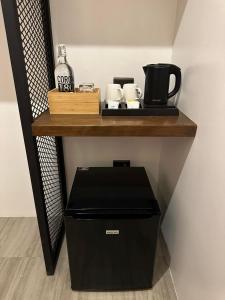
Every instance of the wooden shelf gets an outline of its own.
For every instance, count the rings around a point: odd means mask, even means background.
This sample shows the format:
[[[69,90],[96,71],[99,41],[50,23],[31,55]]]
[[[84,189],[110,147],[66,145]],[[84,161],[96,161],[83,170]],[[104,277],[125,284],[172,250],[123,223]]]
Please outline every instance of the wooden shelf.
[[[33,136],[100,136],[104,137],[111,136],[129,136],[168,137],[194,137],[197,129],[197,125],[181,112],[179,116],[166,116],[132,117],[103,117],[100,115],[50,115],[48,111],[46,111],[41,116],[34,120],[32,127]]]

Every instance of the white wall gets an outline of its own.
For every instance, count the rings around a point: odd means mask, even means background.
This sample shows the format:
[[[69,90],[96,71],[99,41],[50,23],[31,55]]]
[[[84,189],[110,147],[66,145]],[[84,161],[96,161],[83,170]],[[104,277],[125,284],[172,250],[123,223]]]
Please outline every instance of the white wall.
[[[74,70],[76,86],[83,82],[93,82],[102,89],[102,101],[104,97],[106,84],[112,82],[113,76],[132,76],[141,88],[144,89],[144,73],[141,67],[149,63],[166,62],[171,62],[176,16],[177,0],[146,0],[134,1],[126,0],[122,1],[88,0],[68,0],[63,2],[63,9],[60,1],[51,1],[51,9],[53,28],[54,44],[63,43],[67,44],[68,60]],[[146,166],[156,191],[161,140],[153,139],[128,138],[100,139],[88,138],[82,139],[64,138],[67,179],[69,188],[77,165],[111,165],[113,159],[130,159],[133,165],[141,165]]]
[[[68,185],[68,189],[70,190],[75,170],[75,166],[111,166],[113,159],[129,159],[134,165],[145,166],[154,188],[157,192],[158,170],[158,166],[160,155],[161,139],[156,138],[152,139],[146,138],[127,138],[69,138],[65,139],[64,147],[67,179]]]
[[[0,60],[0,137],[1,135],[0,149],[0,217],[9,216],[31,216],[35,215],[33,200],[27,162],[23,140],[17,104],[10,62],[4,27],[2,12],[0,7],[0,47],[1,51]]]
[[[174,139],[164,143],[161,157],[160,170],[160,190],[167,189],[172,198],[167,197],[166,202],[171,201],[163,224],[163,231],[168,244],[171,256],[171,268],[180,300],[197,300],[201,299],[208,300],[225,300],[225,191],[224,187],[225,177],[225,100],[224,96],[225,84],[225,3],[221,0],[189,0],[183,15],[173,49],[173,62],[182,67],[184,81],[179,106],[184,112],[198,124],[198,132],[194,141],[180,141],[179,145]],[[181,150],[185,149],[185,155]]]
[[[97,0],[80,0],[76,1],[70,0],[65,0],[62,10],[61,2],[55,1],[51,1],[51,10],[53,30],[54,44],[63,43],[67,44],[68,56],[68,60],[74,70],[76,86],[83,82],[93,82],[102,89],[102,97],[104,98],[104,92],[106,84],[112,82],[113,76],[130,76],[135,77],[136,82],[143,88],[144,84],[144,73],[142,67],[148,63],[163,62],[171,62],[172,48],[176,19],[176,14],[177,0],[146,0],[134,1],[126,0],[122,1],[118,0],[113,1]]]

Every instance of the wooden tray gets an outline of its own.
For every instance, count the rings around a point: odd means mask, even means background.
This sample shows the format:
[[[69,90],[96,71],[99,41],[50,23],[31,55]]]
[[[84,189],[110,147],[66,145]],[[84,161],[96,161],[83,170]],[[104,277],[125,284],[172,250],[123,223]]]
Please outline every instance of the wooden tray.
[[[48,92],[48,96],[49,108],[50,114],[99,114],[100,110],[100,89],[96,88],[93,92],[79,92],[77,88],[74,92],[60,92],[56,89],[52,90]]]

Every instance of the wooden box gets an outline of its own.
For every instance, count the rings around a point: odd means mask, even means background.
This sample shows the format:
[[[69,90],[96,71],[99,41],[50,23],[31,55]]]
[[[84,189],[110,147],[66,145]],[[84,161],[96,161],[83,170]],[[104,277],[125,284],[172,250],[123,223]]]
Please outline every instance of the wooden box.
[[[100,108],[100,89],[96,88],[93,92],[79,92],[77,88],[75,92],[60,92],[56,89],[52,90],[48,92],[48,96],[49,108],[50,114],[99,114]]]

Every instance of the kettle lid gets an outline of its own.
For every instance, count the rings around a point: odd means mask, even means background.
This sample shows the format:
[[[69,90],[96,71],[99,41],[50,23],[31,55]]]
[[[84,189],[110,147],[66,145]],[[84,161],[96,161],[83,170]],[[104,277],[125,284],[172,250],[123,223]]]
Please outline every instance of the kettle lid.
[[[158,63],[156,64],[149,64],[143,67],[146,71],[147,69],[151,68],[167,68],[173,66],[177,67],[176,65],[167,63]]]

